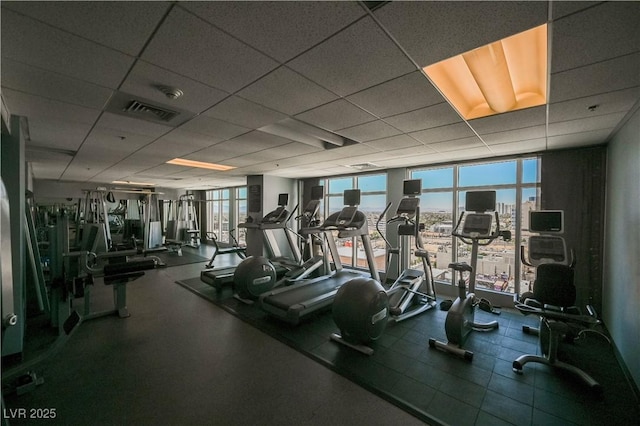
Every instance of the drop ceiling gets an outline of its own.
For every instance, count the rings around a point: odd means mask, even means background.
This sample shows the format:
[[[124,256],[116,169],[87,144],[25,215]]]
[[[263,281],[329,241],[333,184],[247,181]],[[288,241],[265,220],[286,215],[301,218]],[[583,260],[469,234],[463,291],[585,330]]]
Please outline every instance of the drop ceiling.
[[[182,189],[243,185],[247,175],[264,174],[296,178],[354,173],[352,165],[370,163],[382,169],[521,154],[606,143],[629,114],[639,106],[640,87],[640,2],[344,2],[62,2],[8,1],[1,4],[1,94],[11,114],[25,117],[29,128],[26,153],[36,179],[106,183],[114,180],[153,183],[160,187]],[[550,23],[549,95],[547,105],[468,121],[463,120],[422,73],[422,67],[545,23]],[[294,119],[346,139],[344,146],[311,144],[259,130]],[[176,120],[165,122],[123,114],[120,102],[136,100],[178,113]],[[236,166],[233,170],[222,172],[164,164],[176,157]],[[158,87],[177,87],[185,94],[177,99],[169,99]]]

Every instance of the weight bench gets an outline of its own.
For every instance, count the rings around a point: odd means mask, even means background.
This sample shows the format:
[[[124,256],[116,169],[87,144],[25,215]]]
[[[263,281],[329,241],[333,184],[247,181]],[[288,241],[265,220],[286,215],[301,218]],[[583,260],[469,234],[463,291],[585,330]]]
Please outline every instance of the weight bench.
[[[83,321],[116,313],[121,318],[130,317],[126,301],[126,284],[145,275],[145,270],[153,269],[164,265],[160,259],[154,256],[130,260],[128,256],[136,254],[134,250],[103,253],[98,255],[88,252],[71,252],[66,256],[79,256],[82,268],[87,274],[84,280],[84,304]],[[114,309],[98,312],[91,312],[91,295],[95,277],[102,277],[105,285],[113,286]],[[109,262],[103,266],[95,266],[100,260]]]

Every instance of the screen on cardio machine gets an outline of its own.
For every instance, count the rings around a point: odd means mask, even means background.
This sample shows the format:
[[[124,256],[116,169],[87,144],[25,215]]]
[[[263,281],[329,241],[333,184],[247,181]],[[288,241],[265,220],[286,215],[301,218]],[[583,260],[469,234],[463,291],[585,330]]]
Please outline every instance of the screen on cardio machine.
[[[422,189],[422,179],[415,179],[411,180],[403,180],[403,196],[417,196],[421,195]]]
[[[311,197],[310,195],[311,200],[321,200],[324,196],[324,186],[313,186],[311,189]]]
[[[285,206],[288,204],[288,200],[289,194],[287,193],[280,193],[278,197],[278,206]]]
[[[531,232],[546,233],[563,233],[564,229],[563,225],[564,225],[563,210],[551,210],[535,211],[531,210],[529,214],[529,229]]]
[[[360,204],[360,190],[358,189],[351,189],[349,190],[345,190],[343,194],[343,204],[346,206],[356,206]]]
[[[466,193],[465,206],[465,210],[469,212],[480,212],[495,211],[496,203],[496,191],[470,191]]]

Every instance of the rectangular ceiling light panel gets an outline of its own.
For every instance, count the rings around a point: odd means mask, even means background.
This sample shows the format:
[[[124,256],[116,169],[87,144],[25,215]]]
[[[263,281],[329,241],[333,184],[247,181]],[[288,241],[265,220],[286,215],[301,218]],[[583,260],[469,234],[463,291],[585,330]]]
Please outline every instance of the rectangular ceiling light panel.
[[[213,163],[203,162],[178,158],[173,159],[166,162],[168,164],[179,165],[183,166],[201,168],[220,171],[225,171],[230,170],[236,167],[223,165]]]
[[[472,119],[545,104],[547,97],[547,24],[540,26],[489,44],[432,65],[422,68],[429,78],[465,119]]]

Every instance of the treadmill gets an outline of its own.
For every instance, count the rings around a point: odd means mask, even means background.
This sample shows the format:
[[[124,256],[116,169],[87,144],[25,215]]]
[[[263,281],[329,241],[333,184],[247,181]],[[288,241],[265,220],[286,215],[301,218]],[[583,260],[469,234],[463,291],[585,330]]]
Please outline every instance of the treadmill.
[[[344,190],[344,201],[345,207],[339,212],[332,214],[317,229],[317,233],[323,233],[328,244],[335,268],[334,272],[329,275],[302,281],[290,286],[277,288],[260,296],[260,307],[270,315],[294,325],[298,324],[304,317],[331,305],[339,288],[345,283],[355,278],[370,277],[379,281],[379,275],[376,269],[368,228],[368,221],[366,217],[357,207],[360,201],[360,190]],[[361,238],[369,268],[369,274],[361,271],[344,269],[341,262],[333,233],[334,229],[338,231],[338,238],[345,238],[357,236]]]
[[[301,263],[301,254],[290,229],[286,225],[297,208],[297,207],[290,213],[286,208],[288,201],[288,194],[279,194],[278,201],[278,207],[274,210],[265,215],[259,223],[247,222],[239,224],[237,228],[256,229],[261,230],[265,236],[265,240],[270,256],[270,260],[273,260],[277,275],[281,276],[288,272],[292,264]],[[235,271],[237,266],[229,266],[220,268],[208,268],[202,271],[200,277],[202,281],[218,289],[221,289],[225,286],[232,285]],[[277,244],[277,240],[273,234],[274,229],[283,229],[292,251],[293,260],[289,260],[282,256]]]

